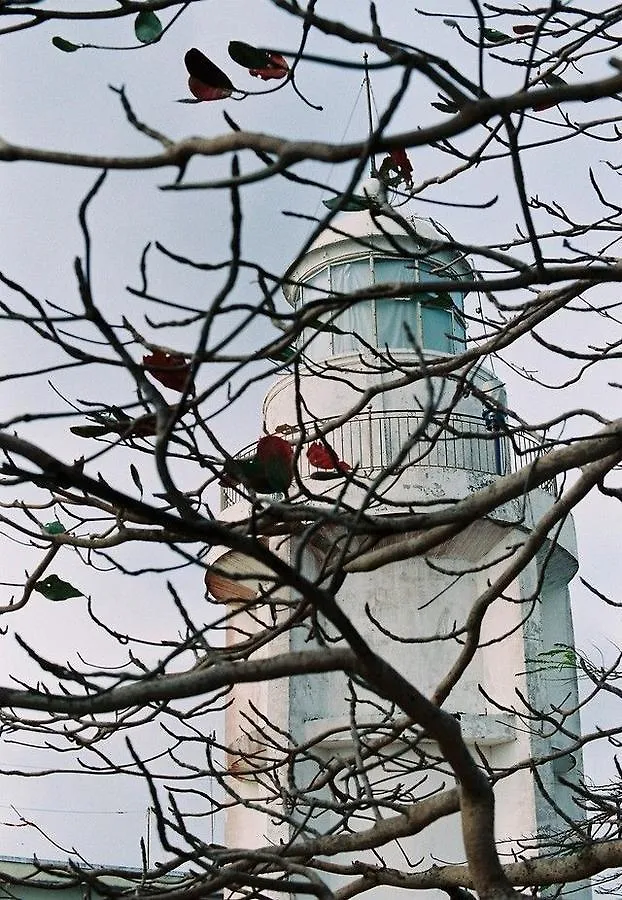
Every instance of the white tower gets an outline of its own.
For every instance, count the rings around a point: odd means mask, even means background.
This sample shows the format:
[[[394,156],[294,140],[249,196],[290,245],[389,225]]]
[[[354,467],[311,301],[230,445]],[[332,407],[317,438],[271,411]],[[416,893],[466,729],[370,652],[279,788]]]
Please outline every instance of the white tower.
[[[381,292],[346,309],[312,315],[301,339],[306,361],[298,377],[287,373],[267,392],[263,412],[266,433],[288,432],[293,443],[339,421],[327,436],[338,457],[355,467],[360,488],[350,484],[343,499],[356,509],[365,499],[374,515],[438,508],[467,496],[540,454],[539,442],[524,435],[513,443],[502,433],[504,390],[495,375],[480,365],[457,373],[442,369],[465,346],[464,293],[434,289],[443,282],[471,279],[471,267],[429,222],[361,211],[342,213],[286,275],[285,297],[296,311],[340,294],[381,285],[426,282],[426,292],[387,299]],[[479,651],[444,706],[460,719],[463,734],[494,770],[564,751],[564,738],[551,729],[533,733],[516,690],[536,709],[576,708],[577,687],[574,669],[537,671],[531,661],[557,644],[574,645],[568,586],[578,566],[571,520],[506,589],[484,616]],[[460,641],[429,639],[450,634],[464,623],[476,600],[506,564],[511,548],[524,542],[532,526],[554,502],[553,486],[537,489],[475,522],[427,555],[348,575],[338,596],[341,604],[372,646],[429,697],[461,651]],[[247,804],[228,813],[227,840],[233,846],[256,846],[288,838],[287,830],[271,821],[263,779],[244,758],[265,746],[269,723],[314,749],[291,767],[290,776],[307,788],[325,761],[353,750],[349,722],[351,694],[344,675],[331,673],[260,685],[239,685],[227,716],[227,744],[239,747],[239,758],[230,757],[230,775]],[[539,769],[540,787],[526,765],[496,784],[496,829],[502,852],[523,851],[518,840],[564,828],[562,813],[578,816],[563,781],[578,776],[581,756],[566,754]],[[234,610],[261,590],[261,572],[237,553],[219,551],[212,559],[217,565],[207,580],[211,595]],[[403,844],[411,859],[422,859],[420,870],[436,861],[464,860],[457,815]],[[324,550],[337,536],[327,526],[313,538],[270,537],[271,549],[318,578]],[[344,490],[344,478],[318,480],[303,451],[298,462],[301,477],[320,503]],[[268,653],[309,647],[309,624],[301,623],[270,644]],[[228,487],[223,493],[223,519],[244,520],[250,507],[240,492]],[[255,615],[234,617],[229,639],[233,645],[262,628]],[[335,821],[334,814],[314,812],[313,826],[326,833]],[[361,720],[380,721],[381,712],[364,706],[365,694],[359,691]],[[388,467],[393,471],[370,499],[366,489]],[[426,794],[447,775],[430,773],[420,791]],[[568,730],[578,732],[577,712],[564,720]],[[403,864],[396,848],[394,857],[383,855],[387,866]],[[583,900],[591,895],[586,887],[572,895]],[[400,752],[409,758],[417,751],[404,744]],[[425,375],[426,363],[436,366],[432,375]],[[424,896],[443,898],[446,894],[432,891]],[[310,810],[301,803],[299,818]],[[352,858],[368,858],[358,850]]]

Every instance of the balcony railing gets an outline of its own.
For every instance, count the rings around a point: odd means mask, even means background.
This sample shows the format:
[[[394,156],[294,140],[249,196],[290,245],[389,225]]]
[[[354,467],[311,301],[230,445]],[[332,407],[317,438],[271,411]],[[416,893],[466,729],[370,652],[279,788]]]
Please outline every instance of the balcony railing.
[[[538,440],[535,436],[522,432],[507,434],[489,431],[481,417],[454,414],[446,421],[426,422],[422,413],[411,411],[396,410],[384,412],[369,412],[355,416],[330,432],[327,439],[339,458],[356,467],[358,478],[372,478],[388,468],[395,476],[412,467],[444,468],[466,470],[493,476],[508,474],[532,463],[549,450],[549,445]],[[222,487],[222,509],[227,508],[240,500],[240,493],[236,488]],[[298,470],[302,479],[307,478],[318,470],[310,465],[303,450],[298,459]],[[257,444],[252,444],[236,455],[241,460],[253,456]],[[550,493],[555,493],[556,485],[553,481],[541,486]],[[316,426],[311,422],[307,427],[307,436],[313,435]],[[295,432],[287,437],[296,444]],[[408,451],[402,455],[403,448],[408,446]]]

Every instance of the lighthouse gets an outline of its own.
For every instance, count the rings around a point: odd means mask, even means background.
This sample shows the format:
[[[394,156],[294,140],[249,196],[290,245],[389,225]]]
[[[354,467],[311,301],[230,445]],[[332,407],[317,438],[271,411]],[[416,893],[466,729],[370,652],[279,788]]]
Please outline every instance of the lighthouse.
[[[296,344],[300,363],[271,386],[263,403],[263,428],[299,447],[293,496],[327,514],[317,528],[261,536],[275,553],[317,583],[340,562],[347,542],[348,558],[368,552],[365,535],[350,538],[331,523],[331,508],[363,509],[370,516],[389,517],[448,508],[547,452],[540,438],[507,427],[508,400],[504,386],[491,368],[469,361],[468,302],[475,275],[468,260],[432,222],[388,208],[377,181],[363,186],[370,208],[339,213],[283,278],[285,299],[305,323]],[[337,671],[235,687],[226,715],[227,776],[231,793],[241,799],[226,814],[227,846],[252,847],[289,842],[298,832],[329,835],[366,829],[375,815],[384,816],[452,786],[452,774],[425,736],[407,729],[384,741],[401,715]],[[482,614],[477,652],[443,704],[459,721],[464,739],[495,780],[495,829],[502,863],[535,854],[538,841],[552,841],[582,814],[572,800],[572,782],[580,777],[582,761],[571,736],[579,733],[576,668],[546,665],[558,646],[572,652],[574,642],[568,585],[578,567],[573,524],[570,517]],[[383,564],[350,565],[337,599],[369,644],[428,697],[432,697],[463,650],[466,626],[489,586],[502,573],[555,500],[555,483],[540,486],[476,519],[428,552]],[[269,628],[268,612],[252,602],[269,591],[276,609],[280,592],[259,564],[223,547],[213,552],[206,580],[210,596],[225,608],[231,648]],[[416,870],[465,861],[458,814],[372,851],[357,850],[330,859],[336,864],[357,860]],[[258,641],[256,656],[339,643],[329,626],[310,617],[296,619],[263,649]],[[233,523],[247,520],[253,500],[241,485],[227,485],[222,492],[222,518]],[[331,451],[333,465],[317,466],[303,448],[313,443]],[[282,609],[272,615],[286,621],[296,598],[282,594]],[[330,870],[322,875],[332,888],[344,884],[343,876]],[[409,536],[395,531],[376,551]],[[374,898],[400,892],[387,886],[373,891]],[[591,890],[574,888],[573,897],[588,900]],[[536,709],[550,717],[546,727],[534,719]],[[422,896],[441,899],[446,893],[432,890]],[[327,777],[332,764],[339,775]]]

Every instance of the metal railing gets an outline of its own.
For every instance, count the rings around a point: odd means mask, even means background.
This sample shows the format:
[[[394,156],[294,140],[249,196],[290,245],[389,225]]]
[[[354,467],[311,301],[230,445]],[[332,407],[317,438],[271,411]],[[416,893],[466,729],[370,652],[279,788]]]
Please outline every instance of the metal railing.
[[[412,467],[425,467],[467,470],[492,476],[508,474],[532,463],[549,450],[549,446],[526,432],[490,432],[481,417],[456,414],[445,420],[426,421],[422,412],[394,410],[361,413],[329,432],[327,440],[339,458],[356,468],[358,478],[372,478],[385,470],[397,475]],[[240,500],[240,492],[234,487],[222,487],[222,509],[226,508]],[[297,463],[300,477],[305,479],[318,470],[309,463],[303,448]],[[240,459],[252,457],[256,447],[254,443],[235,456]],[[312,437],[317,426],[324,423],[308,423],[305,438]],[[555,480],[541,486],[549,493],[555,493]],[[293,432],[287,437],[295,445],[300,439],[300,432]]]

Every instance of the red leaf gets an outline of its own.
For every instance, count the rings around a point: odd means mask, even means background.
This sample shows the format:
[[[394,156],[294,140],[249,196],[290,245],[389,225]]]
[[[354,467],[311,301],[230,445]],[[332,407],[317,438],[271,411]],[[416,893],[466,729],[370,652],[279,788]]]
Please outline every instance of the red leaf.
[[[267,435],[259,439],[257,446],[256,457],[263,464],[276,458],[290,465],[293,459],[293,449],[290,443],[277,435]]]
[[[543,111],[554,108],[558,103],[558,101],[543,100],[532,105],[532,110],[535,112]]]
[[[206,85],[194,76],[190,76],[188,80],[188,87],[193,96],[199,100],[206,101],[218,100],[223,99],[231,95],[231,90]]]
[[[293,479],[293,446],[277,435],[266,435],[258,440],[255,456],[226,461],[220,481],[222,486],[231,487],[241,483],[261,494],[274,493],[286,493]]]
[[[155,350],[152,354],[143,356],[142,362],[145,369],[159,382],[169,389],[181,392],[189,385],[190,372],[190,366],[186,361],[184,356],[177,354],[170,354],[160,350]]]
[[[146,437],[155,436],[157,433],[157,424],[155,415],[147,415],[133,420],[130,427],[130,436],[135,437]]]
[[[413,168],[404,148],[399,148],[394,150],[390,151],[389,155],[395,169],[401,174],[404,181],[412,185],[412,178]]]
[[[228,97],[234,91],[234,86],[226,74],[200,51],[196,48],[191,48],[185,55],[184,60],[189,76],[188,86],[193,96],[200,100],[216,100]]]
[[[536,26],[529,24],[524,24],[522,25],[517,25],[513,26],[513,32],[518,35],[530,34],[536,31]]]
[[[344,473],[350,470],[351,466],[343,460],[339,460],[337,455],[333,449],[327,444],[320,441],[317,441],[309,445],[306,452],[309,463],[314,467],[327,470],[334,469]]]
[[[286,77],[289,72],[289,67],[287,62],[283,56],[279,54],[270,52],[269,55],[269,63],[266,67],[249,69],[250,76],[258,77],[265,81],[272,79],[281,79]]]
[[[268,435],[263,437],[258,441],[256,455],[257,470],[254,481],[249,478],[249,484],[259,493],[270,493],[274,492],[287,493],[293,479],[293,458],[294,452],[291,444],[277,435]]]

